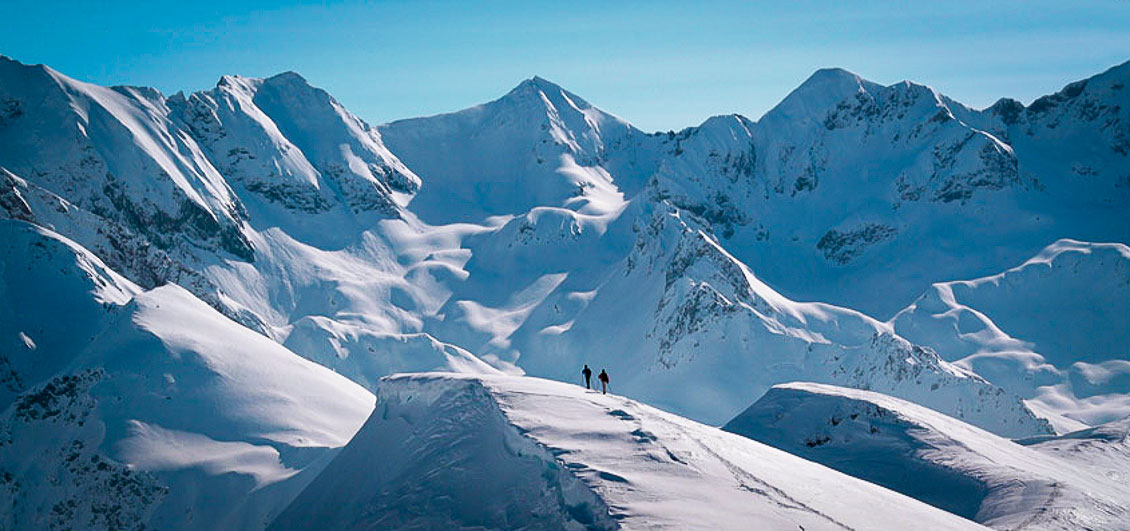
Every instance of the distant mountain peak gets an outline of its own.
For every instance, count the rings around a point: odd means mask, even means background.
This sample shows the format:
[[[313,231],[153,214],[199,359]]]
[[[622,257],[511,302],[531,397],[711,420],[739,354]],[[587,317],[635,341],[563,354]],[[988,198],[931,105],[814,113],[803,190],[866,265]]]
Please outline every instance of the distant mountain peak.
[[[587,101],[557,84],[544,78],[536,75],[521,82],[513,89],[497,101],[501,102],[510,101],[523,101],[533,97],[540,101],[543,97],[552,105],[560,109],[564,106],[576,108],[582,110],[593,108]]]
[[[0,53],[0,65],[5,65],[24,68],[33,70],[37,70],[51,72],[55,71],[48,66],[40,63],[33,64],[24,63],[16,59]]]
[[[803,82],[794,92],[805,90],[816,90],[840,93],[853,93],[861,91],[867,91],[877,85],[848,70],[836,67],[818,69]]]
[[[39,79],[54,78],[58,83],[60,79],[72,82],[77,82],[44,64],[28,64],[8,56],[0,54],[0,76],[7,72],[11,75],[20,76],[29,79]]]
[[[294,71],[286,71],[264,79],[264,83],[279,84],[304,85],[310,86],[309,82],[301,75]]]
[[[829,108],[844,99],[863,92],[870,92],[882,87],[855,74],[842,68],[822,68],[812,74],[775,107],[765,114],[762,120],[789,120],[821,117]]]
[[[520,90],[563,90],[561,86],[538,75],[535,75],[524,80],[518,84],[512,92]]]

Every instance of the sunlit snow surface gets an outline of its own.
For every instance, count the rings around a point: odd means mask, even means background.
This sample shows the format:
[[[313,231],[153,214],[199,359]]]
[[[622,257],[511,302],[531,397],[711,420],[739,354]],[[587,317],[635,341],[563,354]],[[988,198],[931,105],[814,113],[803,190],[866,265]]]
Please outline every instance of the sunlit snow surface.
[[[885,528],[976,529],[978,525],[877,486],[854,479],[764,445],[620,397],[605,395],[574,385],[527,377],[426,374],[390,377],[381,384],[377,409],[355,439],[272,525],[272,529],[306,529],[312,526],[378,529],[394,527],[445,528],[463,527],[571,529],[598,528],[745,529],[868,529]]]

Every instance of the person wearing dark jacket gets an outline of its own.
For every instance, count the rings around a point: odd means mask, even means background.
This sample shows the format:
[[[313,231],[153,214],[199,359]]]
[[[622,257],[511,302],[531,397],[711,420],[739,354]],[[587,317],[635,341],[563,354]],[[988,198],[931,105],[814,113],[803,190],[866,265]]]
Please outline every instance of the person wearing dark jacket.
[[[582,373],[586,388],[587,389],[591,389],[591,384],[590,386],[592,372],[590,368],[585,363]]]
[[[608,390],[610,379],[606,371],[603,368],[601,372],[598,376],[598,380],[599,379],[602,385],[602,393],[606,395]]]

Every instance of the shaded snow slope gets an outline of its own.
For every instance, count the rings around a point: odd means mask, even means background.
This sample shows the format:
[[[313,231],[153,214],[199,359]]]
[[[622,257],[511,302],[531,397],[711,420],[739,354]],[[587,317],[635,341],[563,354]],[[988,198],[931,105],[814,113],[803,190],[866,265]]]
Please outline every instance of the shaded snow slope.
[[[3,342],[0,352],[0,409],[5,408],[19,395],[49,378],[64,367],[100,333],[111,308],[125,304],[142,289],[106,266],[101,260],[73,242],[46,229],[21,221],[0,219],[0,337]]]
[[[1071,431],[1081,424],[1094,425],[1130,416],[1130,336],[1130,248],[1122,244],[1104,244],[1061,239],[1027,261],[1002,273],[974,280],[939,283],[890,321],[898,333],[917,343],[933,347],[944,357],[1030,400],[1039,412],[1055,420],[1061,432]]]
[[[227,319],[180,287],[171,285],[144,292],[110,271],[83,249],[50,232],[22,222],[3,220],[4,245],[31,249],[3,254],[3,336],[26,339],[19,349],[5,349],[5,367],[18,385],[5,390],[19,393],[0,415],[0,463],[2,487],[0,526],[9,529],[70,527],[115,528],[138,525],[163,528],[261,528],[326,465],[335,449],[345,445],[372,409],[373,397],[356,384],[298,356],[269,339]],[[52,286],[51,294],[31,296],[26,289]],[[39,297],[41,304],[28,305],[28,297]]]
[[[1127,461],[1108,461],[1110,473],[1082,469],[1074,462],[1057,458],[1059,454],[1073,454],[1071,448],[1060,451],[1036,451],[924,407],[877,393],[811,383],[793,383],[775,386],[751,407],[727,424],[724,429],[762,442],[999,529],[1116,529],[1125,527],[1130,495],[1118,479],[1125,475]]]
[[[979,528],[974,523],[772,448],[616,396],[602,395],[571,385],[528,377],[425,374],[390,377],[381,384],[377,410],[354,440],[272,525],[272,529],[305,529],[313,525],[338,528],[457,527],[517,528],[527,525],[550,529],[615,528],[787,529],[900,528],[919,526],[937,529]]]

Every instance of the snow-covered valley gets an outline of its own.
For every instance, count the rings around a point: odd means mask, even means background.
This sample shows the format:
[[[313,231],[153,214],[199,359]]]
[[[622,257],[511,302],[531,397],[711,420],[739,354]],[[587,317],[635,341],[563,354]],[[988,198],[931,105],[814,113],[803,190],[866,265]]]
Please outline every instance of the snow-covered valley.
[[[719,116],[679,132],[647,133],[543,78],[530,78],[497,100],[458,112],[370,126],[293,71],[264,79],[224,76],[212,90],[167,96],[145,87],[102,87],[0,56],[0,406],[0,528],[118,527],[128,521],[158,528],[290,528],[330,517],[341,526],[633,527],[899,527],[899,521],[1012,528],[1040,505],[984,485],[1031,479],[977,465],[989,453],[1042,456],[1079,450],[1085,429],[1113,431],[1130,412],[1130,88],[1129,62],[1025,106],[1010,99],[977,111],[910,81],[884,87],[839,69],[820,70],[763,117]],[[960,519],[889,490],[920,498],[912,489],[753,433],[781,420],[765,419],[744,434],[884,487],[878,487],[708,427],[725,424],[790,381],[825,389],[866,389],[877,403],[908,404],[955,442],[954,430],[977,433],[978,457],[914,456],[914,467],[949,459],[974,463],[957,474],[998,512],[948,508]],[[1040,457],[1035,476],[1062,486],[1062,502],[1090,509],[1045,521],[1116,529],[1122,499],[1104,479],[1052,473],[1064,460]],[[531,377],[577,383],[583,363],[611,374],[614,398]],[[1086,461],[1122,478],[1130,464],[1113,444]],[[359,490],[349,509],[326,514],[325,491]],[[844,445],[835,459],[876,458],[886,447]],[[601,409],[623,411],[650,437],[633,437]],[[789,429],[812,430],[824,417],[801,407]],[[455,466],[458,474],[420,483],[440,469],[422,455]],[[367,461],[378,450],[400,456],[382,465]],[[911,466],[901,449],[884,466]],[[494,459],[506,477],[483,478]],[[461,417],[490,427],[467,431]],[[891,514],[859,513],[880,504]],[[850,489],[859,499],[827,495]]]

